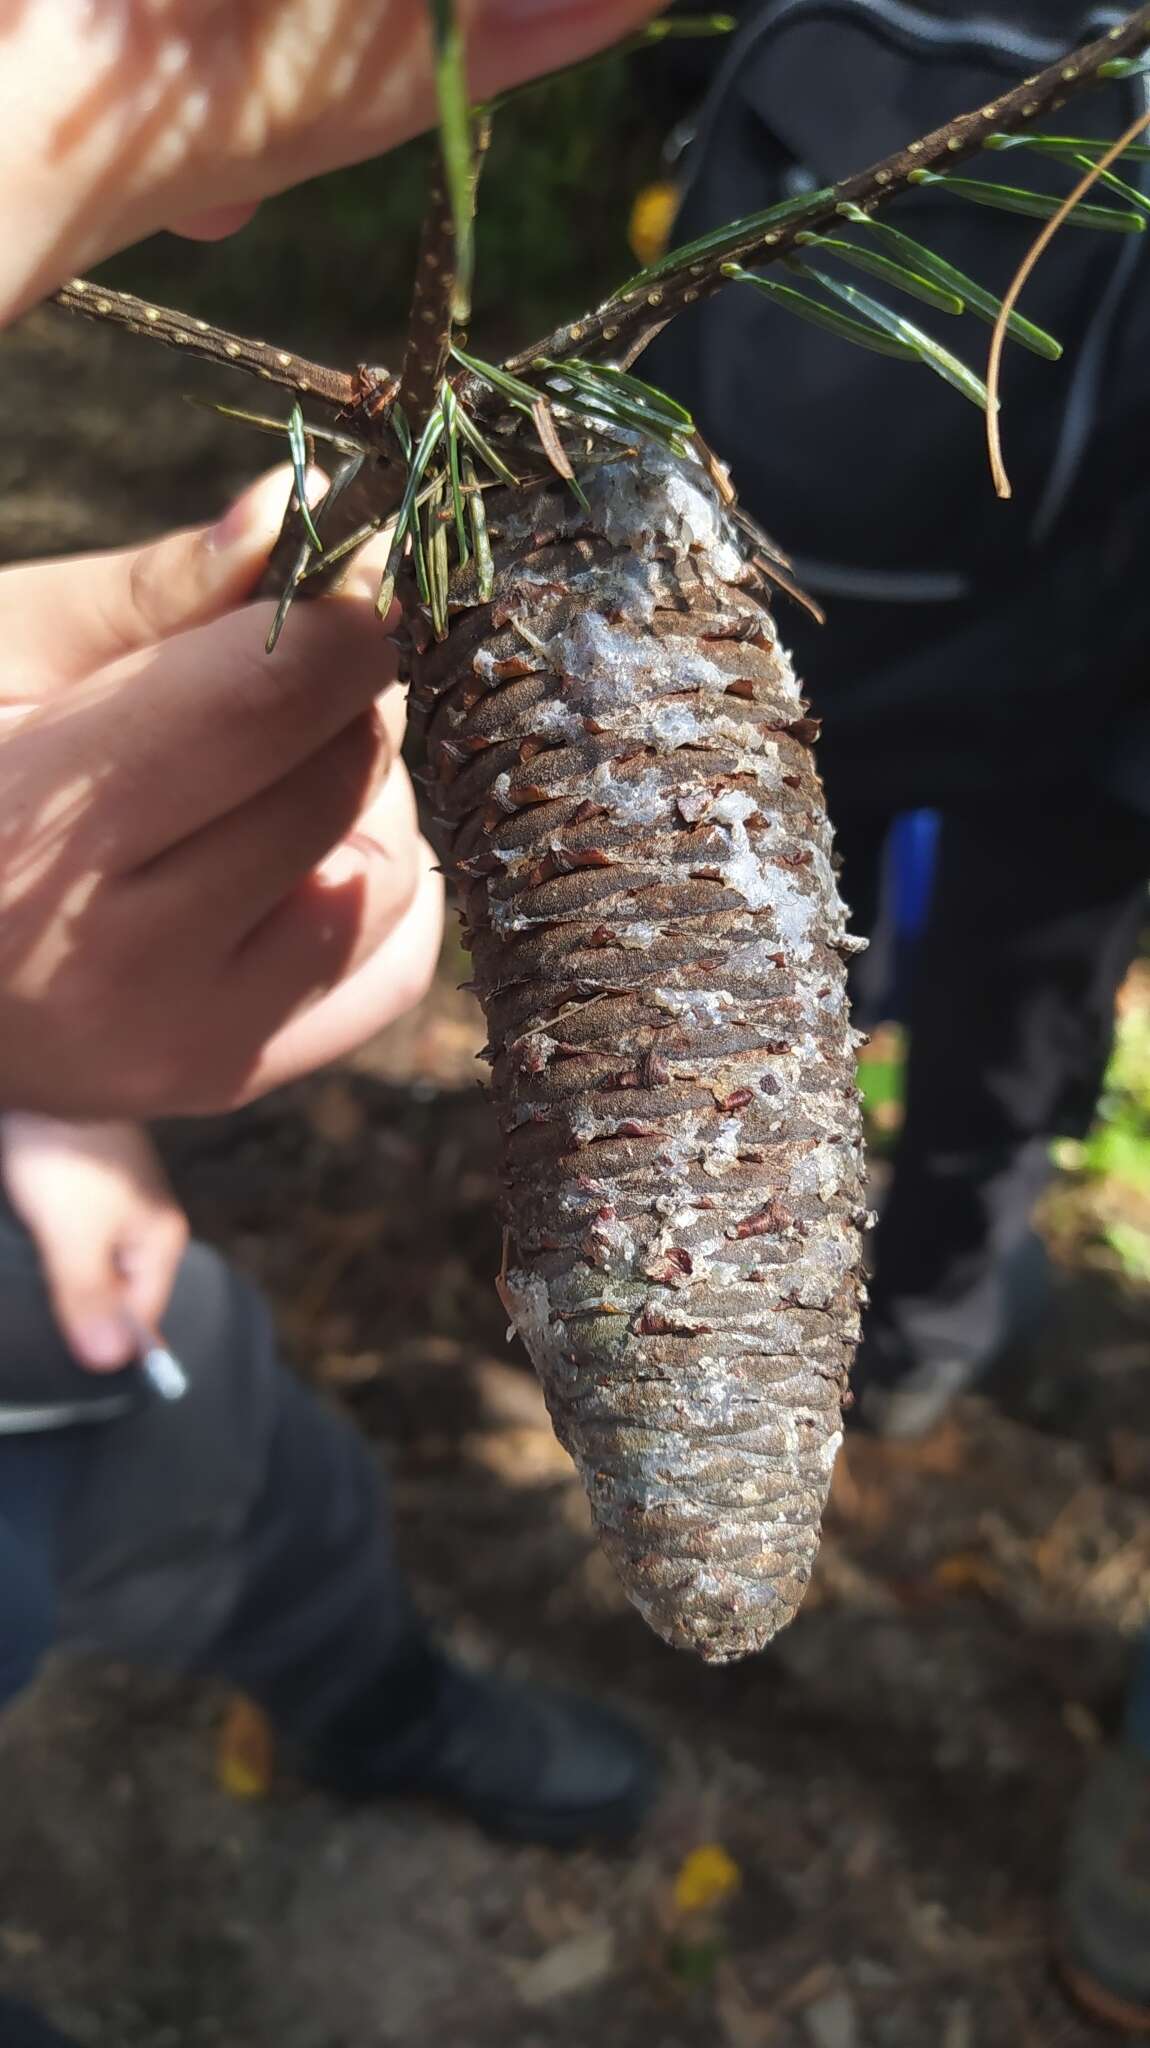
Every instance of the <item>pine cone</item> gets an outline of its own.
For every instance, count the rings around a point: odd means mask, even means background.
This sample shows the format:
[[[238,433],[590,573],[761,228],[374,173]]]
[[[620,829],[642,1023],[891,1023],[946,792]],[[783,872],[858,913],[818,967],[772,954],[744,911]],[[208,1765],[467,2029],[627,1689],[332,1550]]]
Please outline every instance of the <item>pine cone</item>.
[[[540,1375],[558,1435],[578,1464],[601,1536],[630,1596],[661,1636],[719,1662],[755,1651],[792,1617],[809,1578],[840,1430],[840,1408],[858,1328],[862,1158],[843,957],[850,949],[831,865],[831,836],[809,746],[816,732],[734,529],[701,465],[648,448],[583,475],[588,512],[559,487],[487,498],[497,579],[489,605],[457,577],[449,637],[416,660],[413,701],[426,736],[444,865],[456,877],[490,1038],[493,1092],[502,1130],[509,1254],[503,1297]]]

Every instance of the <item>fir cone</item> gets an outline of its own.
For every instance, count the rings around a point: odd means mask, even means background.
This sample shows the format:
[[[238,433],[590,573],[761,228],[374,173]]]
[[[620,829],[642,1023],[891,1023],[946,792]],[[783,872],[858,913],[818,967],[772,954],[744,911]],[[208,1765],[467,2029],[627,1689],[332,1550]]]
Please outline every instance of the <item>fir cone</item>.
[[[735,530],[702,466],[650,448],[582,474],[587,512],[560,486],[487,499],[496,575],[492,602],[479,604],[465,574],[454,583],[451,632],[416,662],[413,709],[425,733],[444,864],[457,879],[489,1043],[503,1151],[508,1248],[503,1297],[539,1373],[558,1435],[578,1464],[602,1539],[632,1599],[663,1638],[719,1662],[758,1650],[794,1613],[809,1578],[840,1431],[841,1403],[858,1329],[862,1159],[843,956],[851,950],[832,871],[830,832],[810,749],[815,730]]]

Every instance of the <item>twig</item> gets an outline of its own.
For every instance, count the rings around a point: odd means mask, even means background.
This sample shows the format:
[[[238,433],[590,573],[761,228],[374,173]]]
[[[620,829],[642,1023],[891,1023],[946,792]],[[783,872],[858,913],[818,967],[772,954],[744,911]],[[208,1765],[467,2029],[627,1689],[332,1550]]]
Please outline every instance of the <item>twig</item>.
[[[678,310],[723,287],[722,264],[751,259],[759,268],[789,253],[800,235],[828,227],[849,204],[873,210],[904,190],[914,171],[975,155],[992,132],[1017,132],[1099,81],[1101,66],[1110,60],[1137,57],[1150,43],[1150,7],[1148,3],[1091,45],[1072,53],[982,108],[960,116],[933,133],[812,199],[777,229],[751,236],[734,234],[713,247],[704,261],[670,269],[648,288],[624,288],[601,306],[508,359],[505,367],[522,375],[541,356],[556,358],[596,348],[609,349],[628,364]],[[77,279],[54,295],[55,302],[93,319],[108,321],[191,353],[231,365],[339,407],[363,406],[365,377],[309,363],[267,344],[235,335],[185,315]],[[482,412],[498,402],[474,380],[466,380],[468,399]],[[386,373],[369,373],[381,389]]]
[[[417,438],[437,400],[451,350],[456,279],[456,242],[454,222],[442,154],[437,148],[430,176],[398,397],[413,436]],[[490,122],[483,116],[474,124],[471,203],[474,208],[477,185],[490,134]]]
[[[397,401],[406,416],[414,439],[419,435],[437,399],[451,344],[455,238],[453,218],[441,155],[437,149],[431,168]]]
[[[1035,239],[1019,266],[1003,299],[992,334],[986,380],[987,389],[986,428],[989,460],[996,493],[1000,499],[1010,499],[1012,492],[1002,453],[999,413],[999,391],[1002,359],[1009,319],[1023,288],[1041,256],[1076,205],[1143,129],[1150,125],[1150,116],[1143,111],[1081,178]]]
[[[704,257],[684,260],[622,289],[592,313],[562,327],[506,361],[507,370],[523,375],[538,357],[560,358],[603,351],[627,366],[675,314],[723,287],[722,265],[734,261],[762,266],[780,259],[795,247],[798,236],[830,227],[848,204],[868,211],[886,203],[906,188],[915,172],[964,159],[979,151],[993,132],[1014,132],[1062,106],[1068,98],[1098,83],[1101,67],[1115,59],[1138,57],[1150,43],[1150,5],[1144,5],[1100,39],[1062,57],[1049,67],[978,109],[958,117],[866,169],[821,192],[771,227],[733,233],[715,242]]]
[[[50,302],[94,320],[109,323],[195,356],[238,369],[263,380],[338,408],[352,408],[362,394],[361,379],[349,373],[312,362],[274,344],[241,336],[179,311],[166,308],[78,277],[53,294]]]

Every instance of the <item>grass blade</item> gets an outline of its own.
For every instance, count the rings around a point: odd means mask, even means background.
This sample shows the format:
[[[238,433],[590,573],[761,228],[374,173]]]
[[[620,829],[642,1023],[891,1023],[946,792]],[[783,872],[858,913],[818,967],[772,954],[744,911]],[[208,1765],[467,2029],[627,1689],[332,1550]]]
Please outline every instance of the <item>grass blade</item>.
[[[410,535],[418,594],[424,606],[430,608],[430,591],[427,566],[427,553],[424,542],[421,517],[417,514],[410,519]]]
[[[416,558],[417,575],[422,577],[420,588],[426,602],[426,573],[416,507],[416,502],[422,477],[444,431],[445,422],[442,411],[438,406],[429,419],[411,459],[402,499],[395,517],[395,524],[383,575],[383,588],[390,584],[392,592],[401,555],[410,531]]]
[[[195,407],[251,426],[259,430],[282,436],[288,429],[288,421],[281,416],[264,415],[188,393],[184,395],[184,402]],[[362,453],[363,443],[332,429],[304,421],[304,431],[307,439],[334,446],[347,456]]]
[[[463,404],[457,404],[456,421],[459,433],[498,479],[514,488],[519,482],[514,473],[487,440],[471,418]]]
[[[315,526],[306,493],[306,473],[310,461],[302,410],[297,402],[292,406],[287,425],[290,454],[295,484],[295,493],[301,521],[310,542],[317,553],[322,553],[322,542]]]
[[[457,361],[501,395],[505,396],[512,405],[530,415],[539,395],[538,391],[519,378],[495,365],[469,354],[457,346],[453,346],[452,353]]]
[[[1110,168],[1098,171],[1098,181],[1117,193],[1135,207],[1150,217],[1150,196],[1131,185]],[[1096,160],[1083,154],[1075,159],[1078,168],[1089,169]]]
[[[888,256],[836,237],[810,233],[796,236],[796,245],[832,254],[845,264],[853,264],[915,298],[949,315],[961,315],[966,308],[962,298]]]
[[[549,367],[551,387],[568,410],[578,413],[593,432],[600,421],[628,434],[636,433],[654,440],[681,455],[695,430],[688,412],[640,380],[611,366],[588,363],[576,358],[564,363],[538,358]]]
[[[874,326],[844,315],[792,287],[741,269],[737,264],[723,265],[723,274],[735,281],[750,284],[782,309],[823,328],[841,338],[885,356],[914,360],[918,359],[918,349],[908,343],[876,330]]]
[[[390,423],[400,447],[404,460],[410,464],[413,445],[410,427],[405,410],[397,400],[393,406]]]
[[[463,477],[471,523],[472,541],[476,570],[478,596],[483,603],[490,602],[494,587],[494,567],[487,528],[483,495],[479,486],[473,461],[468,454],[463,459]]]
[[[265,650],[269,655],[274,651],[298,588],[312,562],[314,551],[310,537],[302,543],[280,597],[265,644]],[[326,510],[336,501],[343,491],[359,474],[365,458],[362,449],[346,456],[337,467],[327,490],[317,509],[320,523]]]
[[[960,296],[969,312],[993,326],[1001,310],[1001,301],[996,295],[961,272],[927,247],[852,205],[841,208],[845,218],[865,227],[889,252]],[[1012,313],[1008,325],[1009,334],[1022,345],[1048,360],[1059,360],[1062,354],[1061,344],[1044,330],[1016,313]]]
[[[447,483],[443,478],[427,509],[427,579],[433,631],[437,640],[446,638],[448,615],[449,560],[447,514]]]
[[[461,480],[458,414],[459,407],[455,392],[449,383],[444,379],[441,401],[447,431],[449,472],[457,545],[460,563],[465,564],[469,558],[470,551]]]
[[[453,221],[455,243],[452,318],[462,323],[468,319],[474,263],[473,215],[475,191],[472,116],[467,84],[465,39],[453,0],[430,0],[435,82],[438,106],[440,147]]]
[[[816,192],[807,193],[709,232],[691,243],[678,247],[619,286],[611,297],[617,299],[631,292],[647,288],[669,272],[689,268],[694,261],[712,259],[728,250],[734,252],[744,243],[756,237],[766,240],[773,228],[782,225],[830,196],[830,187]]]
[[[1105,62],[1099,67],[1098,78],[1105,80],[1122,80],[1150,72],[1150,56],[1136,59],[1113,59]]]
[[[381,523],[379,518],[367,520],[335,546],[327,550],[318,558],[310,561],[305,571],[303,580],[328,570],[341,560],[358,549],[379,530]]]
[[[923,362],[961,394],[984,411],[988,402],[985,384],[974,372],[925,332],[866,293],[851,285],[830,277],[816,267],[802,263],[795,266],[801,272],[814,278],[820,285],[893,338],[907,343]]]
[[[577,357],[561,362],[540,356],[537,361],[539,367],[549,370],[573,383],[589,388],[594,385],[620,394],[633,404],[660,419],[669,427],[686,434],[694,433],[694,422],[689,412],[670,397],[630,373],[608,364],[588,363]]]
[[[394,600],[396,579],[395,574],[385,569],[376,597],[376,612],[382,621],[386,621]],[[387,563],[391,562],[398,518],[398,514],[393,514],[380,530],[387,549]]]
[[[1037,132],[1025,132],[1016,135],[998,134],[989,136],[983,146],[993,151],[1005,151],[1017,148],[1029,148],[1039,154],[1054,158],[1098,160],[1112,146],[1108,139],[1075,137]],[[1150,146],[1131,144],[1123,152],[1121,161],[1150,162]]]
[[[1044,220],[1052,219],[1063,203],[1057,197],[1024,189],[995,185],[985,181],[921,169],[911,172],[909,182],[914,185],[940,187],[969,202],[1012,213]],[[1140,215],[1080,202],[1067,217],[1067,225],[1111,231],[1141,233],[1146,225]]]

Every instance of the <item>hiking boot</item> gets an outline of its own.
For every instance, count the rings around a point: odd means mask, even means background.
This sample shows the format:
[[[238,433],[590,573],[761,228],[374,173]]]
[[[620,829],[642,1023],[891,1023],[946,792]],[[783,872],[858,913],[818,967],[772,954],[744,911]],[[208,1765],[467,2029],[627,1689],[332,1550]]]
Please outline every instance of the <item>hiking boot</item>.
[[[915,1368],[890,1385],[864,1379],[854,1391],[854,1402],[844,1411],[846,1428],[852,1433],[871,1435],[887,1441],[916,1441],[928,1436],[944,1421],[957,1397],[971,1390],[975,1378],[965,1361],[935,1361]]]
[[[424,1796],[461,1811],[491,1833],[510,1839],[564,1848],[588,1840],[623,1841],[635,1832],[654,1800],[658,1773],[654,1750],[630,1722],[607,1707],[575,1695],[514,1682],[458,1666],[432,1649],[421,1648],[418,1682],[405,1681],[403,1693],[412,1710],[403,1725],[395,1727],[394,1682],[389,1672],[331,1723],[303,1760],[304,1774],[328,1790],[357,1801],[397,1796]]]
[[[1060,1964],[1067,1983],[1077,1999],[1099,2019],[1134,2032],[1150,2032],[1150,1757],[1127,1743],[1106,1752],[1094,1765],[1079,1800],[1068,1839],[1061,1900]]]
[[[852,1403],[844,1413],[846,1431],[893,1441],[914,1441],[927,1436],[945,1420],[956,1400],[967,1393],[997,1393],[1011,1365],[1016,1374],[1033,1369],[1034,1353],[1022,1354],[1041,1325],[1049,1290],[1049,1265],[1044,1246],[1033,1231],[1016,1245],[998,1270],[998,1302],[993,1335],[987,1332],[985,1348],[945,1352],[939,1342],[938,1323],[946,1324],[954,1312],[942,1305],[924,1311],[922,1303],[905,1316],[906,1328],[876,1322],[873,1310],[851,1374]],[[914,1359],[915,1343],[935,1354]]]

